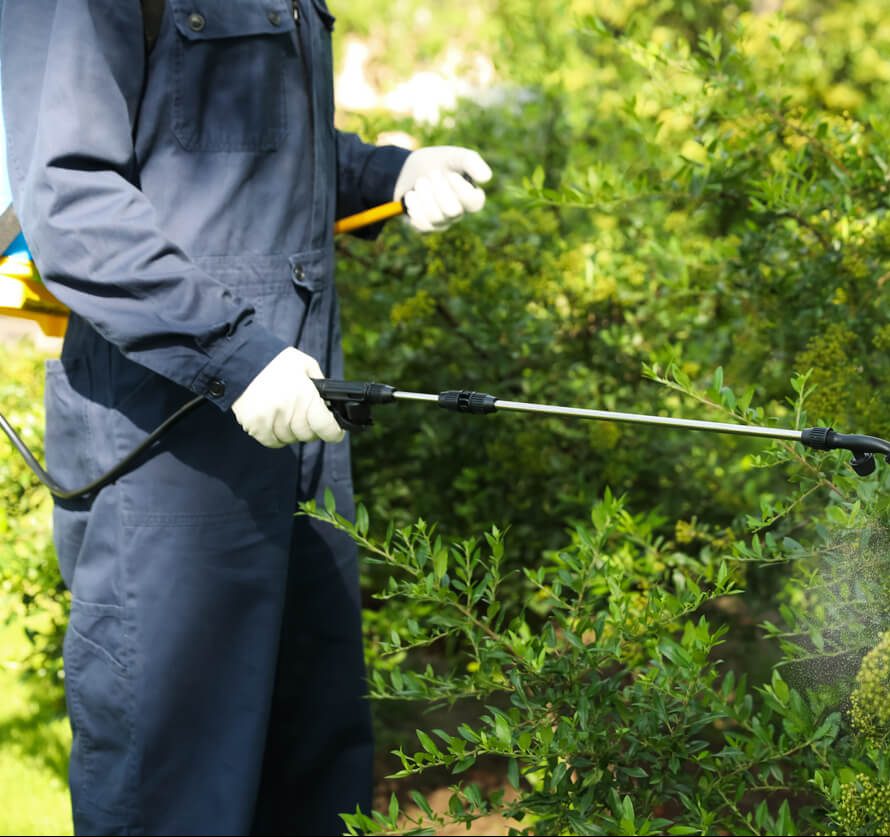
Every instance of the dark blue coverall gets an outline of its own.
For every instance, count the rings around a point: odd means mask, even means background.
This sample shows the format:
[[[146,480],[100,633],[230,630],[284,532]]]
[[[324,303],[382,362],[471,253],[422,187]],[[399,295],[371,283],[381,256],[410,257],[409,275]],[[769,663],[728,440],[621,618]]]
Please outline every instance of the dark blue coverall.
[[[168,0],[158,42],[146,58],[139,0],[4,0],[0,52],[10,173],[15,205],[38,267],[49,289],[73,311],[60,359],[47,363],[46,453],[49,470],[64,485],[74,488],[104,473],[196,392],[211,401],[171,430],[145,461],[89,501],[56,503],[54,525],[59,562],[73,600],[64,651],[67,699],[73,731],[70,783],[76,831],[82,834],[337,834],[344,830],[337,814],[370,804],[372,744],[364,682],[356,556],[352,545],[330,528],[293,516],[298,502],[332,488],[340,511],[350,514],[352,489],[348,445],[305,444],[277,450],[264,448],[241,430],[228,407],[273,357],[292,344],[316,358],[329,378],[343,376],[331,244],[334,219],[388,200],[407,151],[367,145],[334,129],[331,57],[332,16],[322,0]]]

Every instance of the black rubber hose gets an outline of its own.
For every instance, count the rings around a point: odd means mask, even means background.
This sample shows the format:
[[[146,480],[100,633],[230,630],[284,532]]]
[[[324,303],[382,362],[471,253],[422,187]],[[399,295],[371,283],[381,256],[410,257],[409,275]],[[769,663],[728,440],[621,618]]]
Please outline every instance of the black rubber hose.
[[[32,471],[57,499],[66,500],[88,498],[132,468],[140,456],[156,443],[160,437],[187,415],[207,401],[203,396],[198,396],[181,407],[153,431],[135,448],[116,465],[103,475],[86,485],[76,489],[67,489],[60,485],[43,467],[2,414],[0,414],[0,426]]]

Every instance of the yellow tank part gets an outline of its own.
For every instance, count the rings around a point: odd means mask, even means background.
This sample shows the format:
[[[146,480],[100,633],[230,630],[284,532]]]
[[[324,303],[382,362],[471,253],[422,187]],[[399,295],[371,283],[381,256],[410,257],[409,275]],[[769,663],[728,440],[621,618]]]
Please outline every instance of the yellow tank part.
[[[68,318],[68,309],[51,295],[42,283],[33,262],[23,256],[0,257],[0,315],[10,316],[27,319],[37,322],[44,334],[51,337],[63,337],[66,329]]]

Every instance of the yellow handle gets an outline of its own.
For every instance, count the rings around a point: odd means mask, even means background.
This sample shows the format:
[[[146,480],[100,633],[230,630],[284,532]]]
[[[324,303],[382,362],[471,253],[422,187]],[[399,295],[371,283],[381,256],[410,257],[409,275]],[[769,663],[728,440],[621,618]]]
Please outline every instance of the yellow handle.
[[[335,223],[334,230],[335,234],[347,233],[365,226],[392,218],[402,214],[405,210],[402,201],[392,201],[339,220]]]

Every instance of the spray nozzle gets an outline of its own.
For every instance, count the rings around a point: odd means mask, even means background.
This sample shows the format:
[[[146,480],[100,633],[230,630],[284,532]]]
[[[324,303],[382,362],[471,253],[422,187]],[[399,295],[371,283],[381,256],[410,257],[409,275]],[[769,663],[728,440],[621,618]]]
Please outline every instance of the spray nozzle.
[[[871,452],[864,452],[855,454],[850,464],[858,476],[868,476],[874,472],[876,468],[876,462],[874,456]]]
[[[883,454],[890,463],[890,442],[879,438],[865,435],[847,434],[840,434],[829,428],[810,428],[802,431],[801,442],[810,447],[820,450],[846,449],[854,453],[851,466],[858,476],[867,476],[873,473],[877,465],[874,454]]]

